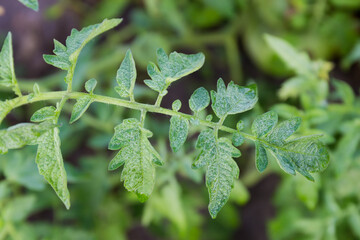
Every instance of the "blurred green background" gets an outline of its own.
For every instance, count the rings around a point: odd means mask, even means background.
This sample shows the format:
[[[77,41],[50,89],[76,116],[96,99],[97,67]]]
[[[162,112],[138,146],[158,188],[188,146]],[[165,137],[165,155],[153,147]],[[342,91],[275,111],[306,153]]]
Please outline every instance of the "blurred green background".
[[[230,200],[214,221],[207,213],[208,198],[202,171],[190,169],[197,152],[193,145],[199,129],[191,128],[190,137],[183,150],[175,154],[168,150],[168,117],[152,114],[145,124],[155,134],[151,141],[166,161],[164,168],[157,168],[157,183],[150,199],[143,205],[121,185],[119,172],[107,172],[107,166],[113,155],[107,148],[114,126],[129,116],[137,116],[137,112],[94,103],[80,121],[70,126],[68,121],[72,108],[71,104],[66,105],[61,128],[62,147],[72,198],[72,207],[68,212],[39,174],[34,161],[36,150],[30,146],[0,157],[0,239],[68,239],[72,240],[93,239],[205,239],[320,239],[360,239],[360,101],[359,96],[360,78],[360,0],[112,0],[40,0],[40,12],[34,12],[14,0],[0,2],[0,43],[9,31],[13,32],[15,65],[21,88],[31,93],[34,82],[38,82],[42,91],[64,89],[63,73],[46,64],[41,55],[52,53],[54,37],[63,43],[71,30],[100,22],[105,18],[122,17],[123,21],[119,27],[105,34],[85,48],[80,56],[74,80],[74,90],[81,90],[85,81],[91,78],[98,79],[97,93],[116,97],[114,89],[116,72],[128,48],[132,50],[138,71],[136,97],[143,102],[153,103],[156,93],[145,87],[142,80],[147,79],[146,68],[149,61],[154,61],[156,48],[187,53],[203,52],[207,59],[201,70],[172,85],[162,104],[170,109],[172,101],[179,98],[185,103],[196,88],[201,86],[214,90],[218,77],[243,85],[255,82],[259,89],[259,103],[254,110],[231,118],[225,124],[233,127],[239,119],[244,120],[247,130],[256,115],[273,108],[283,120],[297,115],[304,119],[299,134],[323,134],[323,141],[328,144],[331,155],[330,165],[325,172],[317,175],[315,184],[300,176],[293,177],[281,172],[273,158],[267,170],[261,174],[256,171],[254,164],[254,146],[248,143],[241,146],[242,156],[237,161],[241,171]],[[12,111],[1,128],[28,120],[33,112],[47,103],[38,103]],[[294,55],[284,59],[282,52],[289,54],[288,49],[269,46],[264,39],[265,33],[284,39],[294,47]],[[12,97],[12,93],[1,90],[0,100]],[[306,53],[310,57],[303,63],[296,61]],[[184,112],[190,112],[188,106],[184,104]]]

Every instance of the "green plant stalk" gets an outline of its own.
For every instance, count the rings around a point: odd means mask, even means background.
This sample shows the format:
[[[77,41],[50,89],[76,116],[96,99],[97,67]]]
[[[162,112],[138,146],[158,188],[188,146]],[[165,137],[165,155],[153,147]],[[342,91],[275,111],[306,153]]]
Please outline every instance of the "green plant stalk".
[[[84,96],[88,95],[92,97],[92,101],[95,102],[109,104],[136,110],[157,113],[170,116],[179,116],[186,119],[190,120],[196,118],[192,115],[188,114],[171,110],[171,109],[162,108],[155,105],[133,102],[126,100],[105,96],[80,92],[54,91],[52,92],[41,93],[34,97],[29,100],[28,95],[23,96],[12,99],[14,108],[22,106],[28,104],[41,101],[53,100],[62,99],[77,99]],[[201,125],[215,129],[220,130],[224,132],[233,133],[238,132],[237,130],[229,127],[223,126],[219,126],[219,123],[198,119]],[[247,139],[254,141],[258,140],[255,136],[242,132],[240,133]]]

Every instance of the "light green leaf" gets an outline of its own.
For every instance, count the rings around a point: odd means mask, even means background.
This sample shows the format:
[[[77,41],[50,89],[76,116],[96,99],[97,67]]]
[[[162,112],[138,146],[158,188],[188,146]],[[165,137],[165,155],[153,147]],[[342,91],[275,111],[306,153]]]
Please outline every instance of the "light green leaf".
[[[201,53],[195,54],[185,54],[174,52],[167,56],[163,48],[159,48],[157,51],[158,64],[162,74],[168,81],[173,82],[200,69],[204,63],[205,59],[205,55]]]
[[[14,104],[15,104],[14,100],[7,100],[3,101],[0,101],[0,124],[7,115],[12,109]]]
[[[260,137],[261,137],[268,134],[275,126],[277,123],[278,119],[278,115],[274,111],[270,111],[258,116],[254,121],[252,125],[252,131],[255,136]]]
[[[245,125],[243,121],[241,120],[239,120],[236,126],[237,130],[240,131],[244,129],[244,125]]]
[[[159,67],[159,69],[155,64],[150,62],[147,69],[148,73],[152,80],[144,80],[145,84],[149,86],[152,89],[159,92],[160,94],[164,94],[164,92],[169,85],[173,82],[200,69],[204,63],[205,58],[202,53],[194,54],[185,54],[174,52],[172,52],[168,57],[163,48],[159,48],[157,51],[157,60]]]
[[[39,9],[39,7],[38,0],[17,0],[20,2],[26,6],[26,7],[30,8],[35,11],[38,11]]]
[[[210,101],[210,97],[208,92],[205,88],[201,87],[197,89],[196,89],[189,99],[189,105],[191,110],[196,113],[199,112],[204,109],[209,105]]]
[[[33,122],[42,122],[44,121],[53,119],[56,114],[56,108],[52,106],[47,106],[49,107],[45,107],[38,110],[33,114],[30,120]]]
[[[360,238],[360,228],[359,230],[360,222],[360,215],[358,207],[354,204],[349,204],[351,205],[346,208],[348,208],[348,212],[350,213],[348,217],[347,216],[347,221],[350,227],[353,234],[358,238]]]
[[[182,105],[181,101],[178,99],[176,100],[172,103],[172,107],[173,111],[179,111]]]
[[[256,103],[258,99],[256,85],[251,85],[244,87],[239,86],[232,82],[229,83],[227,89],[224,82],[220,77],[217,84],[217,92],[211,91],[212,108],[216,115],[220,118],[225,117],[226,115],[239,113],[244,112],[253,108]]]
[[[52,187],[55,191],[58,196],[62,201],[68,210],[70,207],[70,195],[67,186],[67,177],[61,152],[60,146],[59,129],[57,128],[53,128],[42,135],[38,140],[38,147],[36,159],[36,162],[38,166],[39,172]]]
[[[33,85],[33,92],[34,96],[36,96],[40,94],[41,93],[39,85],[36,83]]]
[[[9,128],[5,130],[0,130],[0,154],[5,154],[10,149],[16,149],[21,148],[27,145],[36,145],[39,137],[47,131],[55,127],[56,125],[45,122],[38,125],[36,124],[26,123],[18,124]]]
[[[288,120],[284,121],[274,128],[273,129],[270,135],[268,135],[266,139],[273,144],[280,145],[284,144],[286,139],[292,135],[300,126],[301,122],[301,118],[299,117],[295,117]]]
[[[2,85],[6,87],[11,87],[14,83],[15,78],[14,69],[13,55],[12,42],[12,36],[11,32],[9,32],[3,44],[0,54],[0,85]]]
[[[147,71],[152,80],[144,80],[144,82],[147,86],[155,91],[156,91],[164,95],[167,93],[163,93],[166,91],[166,80],[164,76],[163,76],[158,68],[154,63],[150,62],[147,67]]]
[[[11,189],[10,185],[8,181],[0,181],[0,201],[2,201],[6,198],[11,194]]]
[[[89,107],[92,102],[92,97],[88,95],[85,95],[77,100],[76,104],[74,105],[73,110],[71,115],[70,124],[71,124],[78,120],[86,111]]]
[[[311,61],[309,57],[306,53],[301,53],[292,46],[287,42],[277,37],[266,34],[265,39],[267,43],[288,66],[288,67],[294,71],[298,74],[303,75],[311,74],[312,69],[312,65]]]
[[[47,186],[42,176],[39,175],[38,171],[37,166],[34,160],[34,154],[35,156],[34,148],[26,148],[21,151],[14,151],[10,152],[7,156],[0,157],[0,161],[4,162],[3,163],[3,171],[4,175],[9,182],[18,184],[27,188],[30,190],[39,191],[43,190]]]
[[[257,156],[256,163],[257,167],[260,166],[259,170],[260,172],[264,170],[267,164],[260,164],[261,163],[265,163],[265,153],[264,149],[272,154],[278,162],[281,168],[286,172],[290,174],[295,175],[297,171],[308,179],[314,182],[314,178],[309,174],[322,171],[329,165],[329,154],[325,146],[318,140],[319,136],[316,135],[298,138],[291,140],[287,140],[298,128],[300,125],[301,119],[297,117],[280,123],[276,128],[271,123],[272,130],[265,135],[259,135],[262,137],[257,137],[256,158]]]
[[[306,180],[305,178],[301,176],[297,176],[295,180],[295,188],[297,197],[311,210],[315,209],[316,206],[318,201],[319,195],[319,189],[318,182],[314,183],[311,182]]]
[[[89,26],[84,28],[80,31],[73,29],[70,36],[66,40],[66,46],[55,40],[54,41],[55,50],[53,51],[55,55],[44,55],[44,60],[49,64],[61,69],[65,70],[69,70],[75,66],[77,59],[83,47],[91,40],[102,33],[115,27],[121,23],[122,19],[106,19],[101,23]]]
[[[200,133],[195,147],[202,150],[193,165],[194,168],[198,168],[206,166],[206,183],[209,193],[210,202],[208,207],[211,217],[215,219],[218,213],[228,200],[234,184],[234,180],[239,177],[239,169],[236,163],[233,159],[233,157],[238,157],[241,155],[239,150],[232,146],[231,141],[225,138],[216,139],[214,130],[205,130]]]
[[[97,84],[97,80],[93,78],[89,80],[85,83],[85,90],[90,93],[94,93],[93,92]]]
[[[305,92],[313,87],[312,80],[303,76],[296,76],[286,80],[282,85],[281,88],[278,93],[279,97],[283,100],[285,100],[289,98],[295,98],[300,97],[301,93]]]
[[[345,82],[338,80],[333,80],[333,83],[336,89],[336,94],[346,105],[350,106],[354,103],[355,99],[355,94],[351,86]]]
[[[12,40],[12,36],[11,32],[9,32],[3,44],[0,54],[0,86],[8,87],[12,87],[13,91],[20,97],[21,93],[18,87],[17,79],[16,79],[14,67],[13,51]]]
[[[125,57],[120,66],[120,67],[117,72],[116,80],[118,84],[119,85],[115,88],[118,93],[121,97],[129,97],[133,95],[133,91],[135,84],[137,74],[134,60],[130,48],[126,53]]]
[[[187,138],[189,127],[189,121],[186,119],[182,118],[178,116],[172,116],[170,120],[170,124],[169,135],[170,145],[173,151],[176,152],[180,149],[185,142]]]
[[[33,195],[25,195],[27,196],[22,196],[14,198],[12,201],[11,200],[2,211],[2,214],[5,220],[5,221],[14,222],[20,222],[25,220],[31,213],[34,209],[34,206],[36,202],[36,197]]]
[[[124,181],[124,185],[126,189],[137,194],[138,198],[142,202],[146,201],[150,196],[153,190],[155,182],[155,165],[161,166],[163,163],[160,156],[152,146],[148,139],[153,134],[148,130],[143,128],[138,120],[131,118],[123,121],[122,123],[115,127],[115,133],[109,144],[109,150],[120,150],[109,165],[109,170],[114,170],[125,164],[121,177],[121,181]]]

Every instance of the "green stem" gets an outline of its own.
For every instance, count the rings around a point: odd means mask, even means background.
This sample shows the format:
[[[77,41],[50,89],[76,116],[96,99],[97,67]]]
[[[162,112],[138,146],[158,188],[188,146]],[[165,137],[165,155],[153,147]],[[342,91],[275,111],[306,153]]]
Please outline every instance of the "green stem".
[[[194,115],[187,114],[180,112],[174,111],[170,109],[163,108],[153,105],[141,103],[105,96],[93,94],[92,96],[93,102],[104,103],[136,110],[143,110],[147,112],[159,113],[164,115],[173,116],[179,116],[186,119],[190,120],[194,118]],[[56,91],[52,92],[42,93],[36,96],[29,100],[27,95],[10,100],[14,102],[14,108],[22,106],[31,103],[42,101],[61,99],[65,98],[68,99],[77,99],[90,94],[88,93],[78,92]],[[224,132],[233,133],[238,132],[238,130],[229,127],[223,126],[213,122],[200,119],[198,119],[200,124],[207,127],[220,130]],[[254,136],[243,132],[240,133],[249,140],[255,141],[258,139]]]
[[[160,107],[161,102],[164,96],[160,94],[159,94],[155,103],[156,108],[157,107]]]
[[[141,111],[140,121],[142,125],[143,127],[144,125],[147,111],[143,109]]]
[[[19,85],[16,78],[15,79],[15,74],[14,76],[15,82],[15,86],[14,84],[13,90],[17,96],[21,97],[22,95]]]
[[[217,124],[216,125],[215,129],[214,127],[215,133],[216,140],[218,137],[218,131],[221,126],[222,126],[224,121],[226,117],[226,115],[222,117],[221,117]]]
[[[72,83],[73,77],[75,70],[76,65],[77,64],[72,64],[71,67],[66,76],[65,81],[67,84],[67,93],[71,93],[72,91]],[[55,118],[55,122],[57,123],[58,119],[63,108],[66,102],[69,98],[67,95],[64,95],[61,100],[59,104],[58,105]],[[75,60],[75,63],[78,61],[76,60]],[[92,95],[92,94],[93,93],[89,94]]]

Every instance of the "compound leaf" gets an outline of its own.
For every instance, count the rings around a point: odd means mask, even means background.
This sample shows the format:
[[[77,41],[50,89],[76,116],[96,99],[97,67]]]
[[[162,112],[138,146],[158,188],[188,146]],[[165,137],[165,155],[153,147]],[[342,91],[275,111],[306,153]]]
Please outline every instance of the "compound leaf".
[[[266,131],[256,131],[264,134],[257,135],[256,146],[256,167],[261,172],[267,167],[267,157],[266,152],[270,152],[276,159],[283,170],[288,173],[294,175],[298,172],[313,182],[314,178],[309,174],[322,171],[328,166],[329,160],[329,154],[324,144],[319,141],[319,136],[315,135],[287,140],[300,126],[301,120],[299,117],[292,118],[279,124],[275,127],[277,116],[268,117],[274,113],[268,112],[257,118],[252,127],[254,129],[266,129]],[[260,121],[264,119],[263,127],[259,127]],[[266,123],[267,120],[270,123]]]
[[[62,201],[68,210],[70,207],[70,195],[67,186],[67,177],[61,152],[60,145],[59,130],[58,128],[54,128],[49,130],[39,137],[38,142],[38,147],[36,159],[36,162],[38,166],[39,172],[53,188],[58,196]]]
[[[153,190],[155,182],[155,165],[161,166],[163,163],[160,156],[152,146],[148,139],[153,134],[148,130],[143,128],[138,120],[131,118],[123,121],[122,123],[115,127],[115,133],[109,144],[109,150],[120,150],[116,156],[112,160],[109,165],[109,170],[114,170],[118,168],[122,165],[124,166],[121,177],[121,181],[124,181],[124,185],[127,190],[136,193],[140,201],[143,202],[148,199]]]
[[[49,64],[61,69],[69,71],[73,67],[75,66],[78,57],[83,47],[91,40],[102,33],[115,27],[121,23],[122,19],[106,19],[101,23],[89,26],[84,28],[80,31],[73,29],[70,36],[67,37],[66,42],[66,46],[55,40],[54,41],[54,45],[55,47],[53,51],[55,55],[44,55],[44,60]]]
[[[27,7],[33,9],[31,10],[38,11],[39,9],[39,7],[38,0],[17,0]]]
[[[177,152],[185,142],[187,138],[189,127],[189,121],[186,119],[182,118],[178,116],[172,116],[170,120],[169,138],[171,147],[174,152]]]
[[[115,88],[118,93],[121,97],[128,97],[133,95],[133,91],[135,84],[137,74],[136,71],[135,62],[132,55],[132,54],[129,48],[126,53],[125,57],[120,66],[120,67],[117,72],[116,80],[118,84],[119,85]]]
[[[189,106],[192,111],[196,113],[199,112],[204,109],[209,105],[210,101],[210,97],[208,92],[205,88],[201,87],[197,89],[196,89],[192,95],[189,100]]]
[[[239,150],[234,147],[229,139],[224,138],[216,139],[214,130],[205,130],[200,133],[195,147],[202,150],[201,151],[193,165],[194,168],[206,166],[206,185],[208,189],[210,202],[208,207],[210,215],[215,219],[218,213],[228,200],[233,187],[235,178],[239,178],[239,169],[236,163],[233,159],[233,157],[238,157],[241,155]]]
[[[25,123],[18,124],[4,130],[0,130],[0,154],[5,154],[10,149],[16,149],[21,148],[27,145],[36,145],[38,139],[42,134],[56,126],[53,124],[49,124],[47,121],[38,125],[37,124]]]
[[[235,114],[239,113],[244,112],[253,108],[256,103],[258,99],[256,85],[250,85],[246,87],[239,86],[232,82],[229,83],[227,89],[224,82],[220,77],[217,84],[217,92],[211,91],[212,108],[215,114],[220,118],[225,116],[229,114]]]
[[[92,102],[92,97],[88,95],[86,95],[78,99],[77,100],[77,101],[73,108],[73,109],[71,116],[70,123],[71,124],[78,120],[86,111],[89,107]]]
[[[159,69],[155,64],[150,62],[147,69],[148,73],[152,80],[145,80],[144,83],[154,90],[164,94],[164,92],[169,85],[173,82],[200,69],[204,63],[205,58],[204,54],[200,53],[196,54],[185,54],[174,52],[172,52],[168,57],[163,48],[159,48],[157,51],[157,60],[159,67]]]

